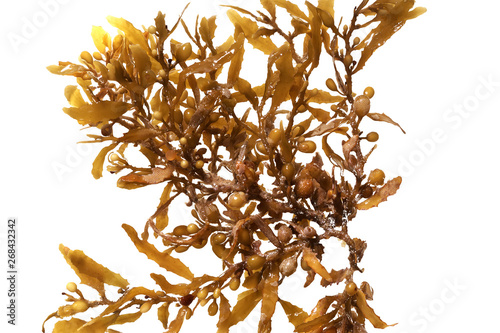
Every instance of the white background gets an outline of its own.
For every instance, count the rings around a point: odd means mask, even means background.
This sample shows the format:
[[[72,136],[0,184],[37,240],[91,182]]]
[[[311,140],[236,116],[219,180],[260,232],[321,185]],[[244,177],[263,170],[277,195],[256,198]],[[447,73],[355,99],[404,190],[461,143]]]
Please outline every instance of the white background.
[[[372,103],[373,111],[387,113],[405,127],[406,136],[390,125],[380,127],[382,135],[372,163],[394,175],[402,174],[404,182],[398,194],[380,207],[359,215],[352,225],[353,234],[369,242],[362,265],[367,271],[356,279],[369,281],[375,290],[374,308],[387,322],[400,324],[386,332],[466,332],[495,331],[498,307],[498,235],[500,230],[497,210],[500,185],[497,168],[500,85],[498,3],[490,0],[462,1],[421,1],[417,4],[429,8],[425,15],[409,23],[375,54],[357,78],[357,88],[373,85],[377,91]],[[137,26],[151,24],[159,9],[167,14],[167,22],[174,22],[186,1],[39,1],[5,2],[1,11],[1,69],[0,196],[1,271],[6,272],[6,223],[8,217],[17,217],[19,238],[18,326],[7,325],[7,283],[2,272],[0,282],[0,331],[5,332],[39,332],[44,318],[64,302],[63,292],[66,283],[77,279],[58,251],[59,242],[73,249],[81,249],[99,262],[120,273],[134,285],[145,284],[154,287],[148,274],[159,269],[137,252],[120,227],[124,222],[140,230],[149,215],[154,212],[162,188],[141,189],[130,192],[115,187],[116,176],[107,174],[96,182],[90,174],[91,164],[99,149],[75,144],[86,137],[78,124],[60,110],[67,104],[63,94],[64,85],[73,84],[71,78],[52,76],[44,67],[60,60],[76,61],[81,50],[95,50],[89,33],[93,24],[107,28],[106,15],[128,18]],[[223,13],[218,4],[243,5],[243,0],[193,1],[184,18],[193,25],[196,12],[206,16]],[[155,311],[151,311],[135,325],[115,327],[123,332],[162,331],[155,321]],[[215,332],[215,319],[207,317],[201,310],[185,325],[186,333],[203,327],[205,332]],[[280,296],[299,304],[312,305],[312,298],[299,287],[289,285]],[[292,332],[280,310],[274,322],[275,331]],[[255,315],[246,323],[235,328],[233,332],[255,332]],[[200,256],[188,259],[199,264],[197,272],[214,269]],[[189,215],[180,206],[176,214],[180,220]],[[18,46],[12,43],[13,36],[25,39]],[[333,247],[328,254],[335,258],[338,248]],[[252,9],[257,1],[253,0],[243,6]],[[35,30],[25,30],[30,23],[38,24]],[[231,34],[233,29],[226,24],[224,34]],[[351,1],[339,1],[340,6],[350,6]],[[47,7],[44,3],[58,4]]]

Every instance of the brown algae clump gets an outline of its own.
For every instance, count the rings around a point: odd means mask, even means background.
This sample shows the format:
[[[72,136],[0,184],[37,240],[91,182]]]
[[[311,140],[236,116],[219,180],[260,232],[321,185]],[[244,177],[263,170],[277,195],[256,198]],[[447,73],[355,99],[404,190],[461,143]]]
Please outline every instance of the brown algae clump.
[[[63,256],[84,284],[95,289],[100,296],[90,301],[74,282],[67,284],[67,303],[48,317],[58,319],[52,332],[111,332],[116,325],[135,321],[153,308],[167,332],[180,332],[183,322],[202,310],[218,318],[216,332],[226,333],[261,303],[261,311],[258,332],[271,332],[271,320],[279,303],[297,332],[364,332],[368,321],[377,329],[389,326],[368,306],[374,292],[367,282],[354,283],[367,243],[351,236],[347,227],[359,210],[368,210],[385,201],[398,190],[402,177],[386,180],[383,170],[366,170],[365,165],[379,138],[379,132],[369,130],[372,120],[400,126],[385,113],[376,113],[370,105],[376,91],[370,86],[362,92],[353,92],[353,79],[377,50],[408,21],[425,12],[424,8],[414,6],[414,0],[361,0],[348,20],[337,17],[331,0],[319,0],[317,6],[307,1],[302,7],[285,0],[261,0],[262,9],[255,13],[230,5],[226,14],[234,25],[234,33],[221,44],[215,44],[214,37],[225,33],[217,30],[216,17],[201,18],[191,27],[182,20],[166,25],[164,14],[160,12],[150,27],[140,30],[122,18],[108,17],[109,22],[121,32],[114,38],[98,26],[91,30],[97,51],[80,53],[79,63],[64,62],[48,67],[51,73],[75,77],[77,85],[66,86],[65,95],[70,105],[63,111],[83,126],[97,128],[99,134],[88,134],[91,142],[106,143],[93,163],[92,174],[96,179],[102,177],[104,168],[111,173],[121,175],[117,183],[119,188],[132,189],[157,184],[164,186],[157,211],[147,220],[145,231],[140,234],[130,224],[122,226],[138,250],[165,270],[187,280],[179,284],[169,282],[164,274],[150,274],[159,288],[132,287],[126,279],[94,261],[81,251],[59,246]],[[308,312],[278,295],[280,284],[298,270],[306,271],[305,288],[316,280],[323,286],[342,284],[340,293],[321,297],[312,311]],[[196,275],[177,257],[188,256],[200,248],[212,252],[223,264],[218,276]],[[348,249],[348,267],[335,271],[323,258],[325,241],[332,238],[342,241]],[[252,69],[265,75],[262,83],[245,80],[242,69],[254,66],[244,52],[260,52],[268,59],[265,67]],[[192,210],[192,221],[181,224],[169,217],[169,206],[186,202]],[[330,70],[321,82],[309,81],[320,65],[329,64]],[[137,165],[127,154],[132,148],[144,155],[147,164]],[[121,297],[107,297],[105,286],[116,286]],[[225,294],[239,291],[238,301],[231,305]],[[277,19],[290,21],[291,30],[283,30]],[[185,40],[177,41],[176,32],[183,29]],[[153,238],[161,239],[163,248],[153,245]],[[90,308],[93,318],[80,319]]]

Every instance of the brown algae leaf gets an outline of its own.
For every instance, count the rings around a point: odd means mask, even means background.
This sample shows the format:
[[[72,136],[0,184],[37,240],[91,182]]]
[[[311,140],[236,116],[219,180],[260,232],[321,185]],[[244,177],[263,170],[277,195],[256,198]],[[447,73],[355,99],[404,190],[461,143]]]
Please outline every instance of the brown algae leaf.
[[[120,275],[99,264],[79,250],[71,250],[68,248],[61,244],[59,248],[67,262],[79,277],[82,283],[88,285],[101,293],[104,293],[104,284],[116,286],[122,288],[126,288],[130,283]]]

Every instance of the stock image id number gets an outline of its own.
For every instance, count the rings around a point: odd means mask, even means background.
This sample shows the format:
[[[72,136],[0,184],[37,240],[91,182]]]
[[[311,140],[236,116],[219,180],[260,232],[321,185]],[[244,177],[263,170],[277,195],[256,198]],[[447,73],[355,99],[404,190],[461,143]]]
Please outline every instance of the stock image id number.
[[[9,219],[8,222],[7,236],[8,254],[8,268],[12,270],[13,269],[15,269],[16,249],[15,251],[16,243],[16,221],[13,219]]]

